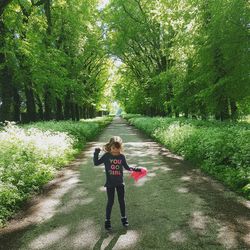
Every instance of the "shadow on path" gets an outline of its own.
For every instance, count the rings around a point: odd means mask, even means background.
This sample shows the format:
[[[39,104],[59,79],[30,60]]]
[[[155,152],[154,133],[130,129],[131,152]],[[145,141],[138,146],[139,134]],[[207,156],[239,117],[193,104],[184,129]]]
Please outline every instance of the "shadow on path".
[[[180,157],[173,154],[163,147],[150,139],[133,127],[129,126],[123,119],[116,118],[103,132],[96,140],[88,144],[86,148],[76,161],[60,172],[58,177],[47,185],[43,195],[35,197],[27,206],[27,210],[20,214],[4,228],[0,230],[0,249],[8,250],[21,249],[118,249],[184,249],[214,249],[250,249],[250,202],[224,188],[221,184],[202,173]],[[103,228],[105,212],[106,194],[103,185],[105,181],[104,167],[93,167],[92,156],[94,148],[102,146],[113,135],[119,135],[123,138],[127,160],[130,166],[143,166],[149,168],[148,176],[135,183],[125,173],[127,211],[130,224],[129,230],[124,230],[120,222],[118,205],[116,200],[112,213],[112,219],[113,233],[106,233]]]

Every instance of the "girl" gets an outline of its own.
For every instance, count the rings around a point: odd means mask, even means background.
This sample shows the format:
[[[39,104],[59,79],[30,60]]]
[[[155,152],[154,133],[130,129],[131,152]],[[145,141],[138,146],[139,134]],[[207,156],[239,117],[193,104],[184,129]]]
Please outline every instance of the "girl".
[[[105,230],[111,230],[111,222],[110,220],[112,208],[114,202],[115,188],[117,192],[121,215],[121,220],[122,224],[126,227],[129,225],[128,220],[126,216],[125,209],[125,201],[124,197],[125,191],[124,192],[123,171],[123,166],[127,170],[131,171],[131,170],[140,172],[142,170],[139,168],[128,167],[125,157],[121,152],[123,148],[122,147],[122,139],[118,136],[113,136],[108,143],[104,145],[105,154],[99,159],[99,154],[101,150],[100,148],[95,148],[94,157],[94,165],[96,166],[104,163],[105,167],[106,177],[106,182],[104,186],[106,187],[108,201],[107,202],[106,211]]]

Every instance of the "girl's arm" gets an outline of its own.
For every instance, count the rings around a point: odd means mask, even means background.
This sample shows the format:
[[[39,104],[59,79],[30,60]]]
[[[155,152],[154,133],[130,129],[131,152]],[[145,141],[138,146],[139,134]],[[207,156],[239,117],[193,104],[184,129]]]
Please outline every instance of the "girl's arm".
[[[126,161],[126,159],[124,155],[123,156],[123,166],[126,170],[131,171],[131,170],[137,172],[141,172],[141,169],[137,167],[129,167]]]
[[[97,166],[103,163],[104,163],[104,159],[105,153],[99,160],[98,157],[99,159],[100,148],[95,148],[94,157],[93,156],[94,165]]]

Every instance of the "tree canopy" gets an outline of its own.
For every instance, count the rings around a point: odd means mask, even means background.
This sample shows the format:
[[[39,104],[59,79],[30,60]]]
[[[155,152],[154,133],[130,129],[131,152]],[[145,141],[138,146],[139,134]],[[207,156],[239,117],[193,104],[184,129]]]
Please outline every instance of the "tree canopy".
[[[105,52],[102,37],[102,30],[98,23],[97,1],[81,1],[77,0],[67,1],[56,0],[52,1],[48,0],[38,1],[20,0],[18,1],[5,1],[0,7],[5,9],[2,15],[1,24],[1,48],[0,52],[1,64],[0,72],[1,86],[1,107],[0,112],[1,120],[31,121],[57,119],[70,119],[77,120],[81,117],[94,116],[95,106],[100,100],[104,85],[103,76],[105,79],[107,54]]]
[[[4,0],[0,4],[0,120],[31,121],[57,119],[69,119],[78,120],[83,117],[93,117],[103,104],[109,105],[116,98],[127,112],[149,115],[198,117],[205,119],[212,117],[219,120],[237,120],[241,115],[249,114],[250,92],[249,81],[249,4],[244,0],[203,1],[199,0],[159,0],[155,1],[137,0],[111,0],[101,9],[99,0],[11,0]],[[122,63],[117,67],[113,66],[116,59]]]
[[[243,0],[199,1],[201,0],[174,0],[168,1],[160,0],[156,1],[136,0],[125,1],[119,0],[111,0],[105,11],[105,21],[108,25],[108,42],[110,51],[125,63],[120,70],[121,80],[117,83],[116,90],[117,95],[121,100],[127,111],[135,113],[142,113],[148,115],[166,115],[170,116],[182,114],[199,117],[206,119],[211,116],[219,120],[234,119],[245,113],[249,113],[249,96],[250,92],[249,83],[249,5]]]

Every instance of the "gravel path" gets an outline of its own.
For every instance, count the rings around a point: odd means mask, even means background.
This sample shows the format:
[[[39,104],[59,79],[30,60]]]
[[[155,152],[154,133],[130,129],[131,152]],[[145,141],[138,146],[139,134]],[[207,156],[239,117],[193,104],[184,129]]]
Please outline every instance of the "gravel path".
[[[250,202],[225,189],[221,184],[200,172],[200,171],[148,138],[135,128],[130,126],[120,118],[116,118],[95,141],[89,143],[81,155],[69,166],[63,169],[54,180],[47,185],[43,194],[32,199],[27,206],[24,212],[18,214],[14,220],[10,221],[6,227],[0,230],[0,249],[8,250],[13,249],[29,250],[38,249],[63,249],[67,250],[78,249],[167,249],[171,250],[178,249],[250,249]],[[126,230],[121,226],[117,199],[112,212],[112,233],[106,233],[103,228],[105,212],[106,194],[103,185],[105,181],[103,166],[93,167],[92,156],[94,147],[101,147],[113,135],[118,135],[123,138],[126,158],[129,165],[147,167],[149,171],[148,176],[136,183],[125,173],[127,214],[131,226]]]

